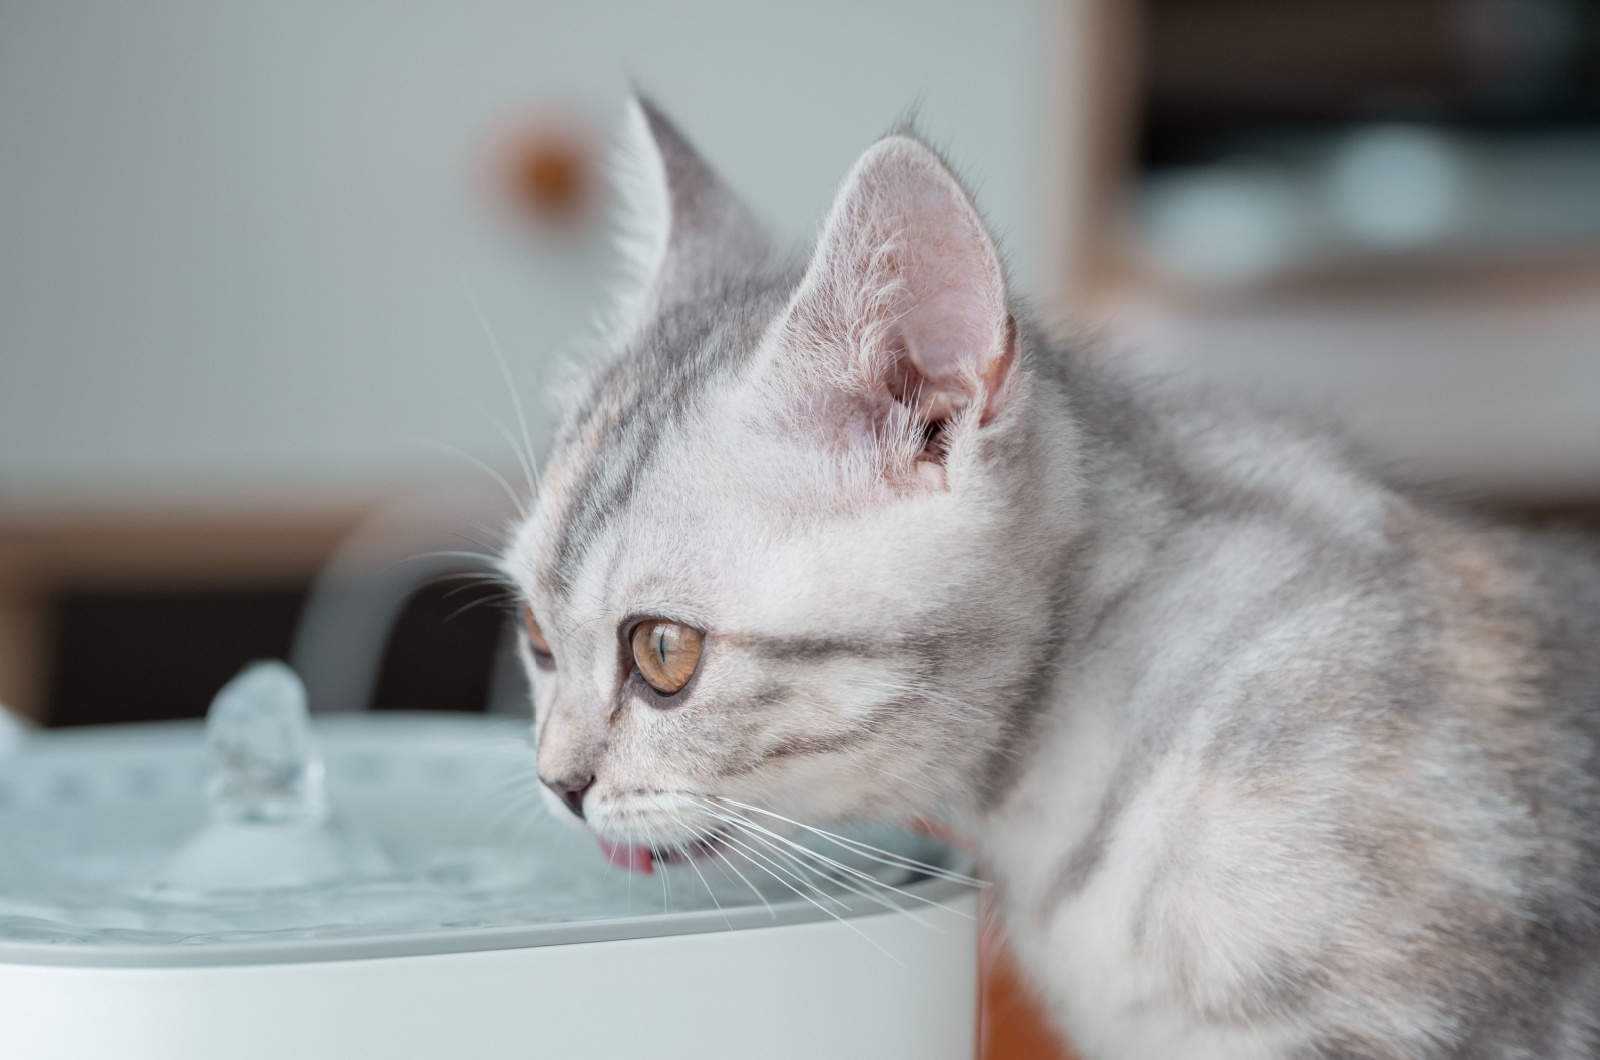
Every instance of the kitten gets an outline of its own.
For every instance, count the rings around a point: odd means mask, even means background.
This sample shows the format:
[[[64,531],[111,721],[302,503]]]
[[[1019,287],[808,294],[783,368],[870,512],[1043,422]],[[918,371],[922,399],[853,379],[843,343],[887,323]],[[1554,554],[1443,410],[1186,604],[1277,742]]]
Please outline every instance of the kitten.
[[[1318,433],[1148,382],[1040,332],[1012,298],[998,253],[969,197],[936,153],[906,133],[875,143],[848,173],[809,261],[790,260],[658,111],[637,102],[629,120],[642,282],[625,324],[566,407],[530,518],[518,527],[502,565],[526,601],[540,776],[628,867],[711,843],[740,802],[807,822],[934,818],[972,837],[994,880],[1009,939],[1061,1027],[1087,1057],[1600,1057],[1600,557],[1571,541],[1488,528],[1387,486]]]

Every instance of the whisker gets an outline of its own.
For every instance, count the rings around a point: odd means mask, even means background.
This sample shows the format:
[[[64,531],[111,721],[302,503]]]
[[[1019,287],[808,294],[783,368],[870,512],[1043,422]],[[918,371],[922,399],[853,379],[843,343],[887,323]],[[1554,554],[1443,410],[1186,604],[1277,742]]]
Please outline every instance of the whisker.
[[[502,778],[490,790],[491,797],[501,797],[507,795],[526,791],[537,794],[539,782],[536,775],[531,769],[526,772],[517,772]]]
[[[672,905],[672,895],[671,874],[665,866],[659,866],[657,874],[662,878],[666,891],[668,906]],[[651,829],[652,847],[657,846],[654,829]]]
[[[768,873],[801,898],[839,922],[898,965],[905,968],[905,962],[891,952],[880,943],[868,935],[857,925],[812,898],[769,869]],[[729,849],[750,860],[753,865],[758,864],[746,853],[730,845]]]
[[[511,588],[496,572],[484,570],[462,570],[458,571],[446,571],[430,576],[423,583],[430,586],[455,581],[474,581],[482,583],[492,583],[507,588]]]
[[[669,913],[671,905],[671,890],[665,869],[663,867],[654,873],[661,882],[663,894],[663,914]],[[648,834],[648,845],[652,850],[658,848],[654,830],[646,821],[639,822]]]
[[[729,819],[727,823],[736,823],[747,830],[759,831],[780,842],[787,844],[804,855],[817,859],[842,872],[910,899],[968,919],[973,919],[972,915],[945,905],[937,901],[893,885],[806,847],[746,819],[738,817],[737,821]]]
[[[814,873],[831,883],[860,896],[867,898],[892,911],[902,914],[922,926],[941,933],[945,930],[922,917],[918,913],[827,868],[809,864],[772,841],[750,832],[752,838],[775,851],[789,863],[807,872]],[[802,853],[813,853],[806,848],[783,840]]]
[[[700,869],[693,854],[685,847],[680,847],[684,854],[685,858],[700,879],[718,912],[722,917],[728,930],[732,930],[732,924],[711,886]],[[668,809],[667,812],[680,827],[685,827],[684,823],[677,814]]]
[[[850,911],[849,905],[838,898],[817,887],[811,880],[788,869],[757,849],[740,839],[725,833],[722,836],[723,841],[746,854],[760,859],[765,865],[769,874],[780,881],[794,880],[803,886],[808,887],[819,896],[846,911]]]
[[[626,891],[626,909],[631,916],[632,908],[632,893],[634,882],[634,878],[637,874],[631,867],[625,870],[627,876]]]
[[[913,788],[925,794],[935,801],[941,800],[945,795],[927,782],[908,777],[889,768],[880,761],[874,761],[871,767],[874,771],[895,780],[908,787]]]
[[[925,918],[923,914],[896,901],[892,898],[871,889],[825,866],[809,865],[792,853],[789,858],[798,862],[830,883],[845,890],[874,902],[887,910],[900,914],[922,927],[940,934],[947,933],[944,928]]]
[[[542,810],[537,788],[530,785],[521,785],[520,790],[508,784],[498,796],[506,801],[495,809],[488,826],[491,834],[509,830],[515,840],[522,841],[532,827],[537,814]],[[514,819],[519,823],[515,829],[508,829],[508,823]]]
[[[710,849],[712,854],[716,857],[745,884],[762,904],[772,919],[777,919],[777,914],[766,897],[733,863],[717,846],[713,845]]]
[[[461,279],[463,288],[479,324],[488,342],[503,380],[507,386],[523,441],[523,451],[529,466],[533,466],[533,447],[522,400],[500,343],[484,312],[473,288],[463,272]],[[535,472],[531,484],[536,493],[540,483]]]
[[[451,531],[450,536],[473,546],[490,559],[491,565],[496,562],[494,558],[500,551],[500,546],[495,545],[468,534],[458,525],[457,527]],[[494,537],[494,533],[490,533],[485,536]],[[483,528],[479,528],[481,533]]]
[[[779,820],[845,847],[871,860],[896,867],[913,869],[934,877],[979,887],[989,886],[986,881],[883,849],[864,842],[803,823],[772,811],[723,796],[711,796],[722,803]]]
[[[491,554],[485,552],[470,550],[430,550],[412,554],[402,559],[395,561],[395,565],[429,559],[448,558],[455,558],[475,560],[483,563],[486,569],[493,570],[494,558]]]
[[[450,599],[464,592],[475,588],[492,587],[503,592],[509,591],[503,583],[491,577],[474,572],[464,572],[456,574],[442,575],[429,580],[425,584],[431,587],[451,581],[461,581],[465,583],[453,587],[441,594],[441,599]]]
[[[471,601],[455,610],[445,617],[442,621],[447,623],[480,606],[487,604],[497,604],[502,605],[514,603],[516,598],[511,593],[497,593]]]
[[[495,557],[487,552],[470,550],[432,550],[413,553],[383,565],[378,571],[385,575],[391,575],[406,565],[450,559],[467,561],[478,569],[472,571],[442,572],[442,575],[474,573],[492,578],[508,587],[513,586],[498,569]]]
[[[525,791],[538,795],[542,784],[538,777],[530,747],[520,744],[500,752],[510,761],[511,771],[499,781],[492,790],[497,794],[505,794],[510,792]]]
[[[489,476],[503,491],[520,517],[527,519],[527,510],[523,501],[502,474],[485,461],[453,445],[432,439],[418,437],[413,439],[414,443],[440,451],[469,463]]]
[[[492,421],[495,427],[513,453],[522,471],[525,483],[530,494],[530,499],[538,492],[536,484],[536,472],[531,461],[531,454],[525,454],[509,431],[497,418]]]

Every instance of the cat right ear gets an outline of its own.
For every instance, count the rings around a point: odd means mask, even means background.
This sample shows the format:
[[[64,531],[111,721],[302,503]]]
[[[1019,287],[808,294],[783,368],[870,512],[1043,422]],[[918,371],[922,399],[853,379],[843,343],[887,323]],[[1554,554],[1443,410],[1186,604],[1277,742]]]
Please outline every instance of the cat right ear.
[[[771,241],[759,221],[648,96],[636,92],[629,101],[612,173],[622,211],[621,245],[638,288],[636,318],[663,304],[683,300],[703,292],[718,279],[736,275],[759,264],[767,256]]]

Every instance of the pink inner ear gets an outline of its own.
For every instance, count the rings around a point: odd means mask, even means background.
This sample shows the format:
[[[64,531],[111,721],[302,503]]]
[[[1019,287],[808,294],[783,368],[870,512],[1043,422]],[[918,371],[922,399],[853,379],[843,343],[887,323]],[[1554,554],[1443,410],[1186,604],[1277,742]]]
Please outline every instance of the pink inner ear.
[[[899,348],[894,351],[910,363],[897,366],[901,378],[916,376],[897,398],[910,404],[925,421],[948,418],[983,395],[987,420],[997,399],[987,384],[1003,384],[1009,364],[1009,322],[999,265],[976,211],[937,157],[915,144],[884,165],[867,196],[867,217],[877,214],[875,227],[891,239],[899,253],[877,262],[893,269],[901,295],[898,318],[890,333]]]
[[[789,349],[837,357],[828,367],[849,392],[871,392],[906,407],[928,432],[928,453],[942,452],[936,437],[942,423],[980,400],[985,423],[1000,410],[1013,361],[1014,340],[1000,263],[980,218],[962,188],[935,153],[910,137],[893,136],[873,146],[857,164],[835,204],[813,262],[785,324]]]
[[[977,363],[993,343],[992,328],[978,296],[957,287],[932,287],[923,291],[912,290],[911,295],[915,300],[899,324],[906,351],[920,373],[932,383],[959,385],[963,365],[969,365],[981,374],[982,365]]]
[[[942,420],[959,413],[982,394],[985,402],[984,423],[998,410],[999,396],[1011,364],[1010,320],[1003,307],[992,303],[995,285],[983,269],[985,246],[971,247],[971,233],[959,233],[932,243],[931,252],[909,261],[902,269],[903,313],[890,333],[891,350],[900,358],[887,381],[891,394],[925,422]],[[1004,327],[997,328],[996,313],[1006,316]]]
[[[953,291],[936,297],[933,303],[911,310],[890,334],[891,347],[899,358],[885,381],[890,397],[910,407],[919,420],[930,422],[947,419],[966,408],[981,393],[985,404],[979,422],[988,423],[1003,404],[1003,391],[1014,361],[1015,327],[1007,317],[999,350],[973,358],[973,349],[988,351],[996,342],[986,331],[987,317],[969,312],[973,301]]]

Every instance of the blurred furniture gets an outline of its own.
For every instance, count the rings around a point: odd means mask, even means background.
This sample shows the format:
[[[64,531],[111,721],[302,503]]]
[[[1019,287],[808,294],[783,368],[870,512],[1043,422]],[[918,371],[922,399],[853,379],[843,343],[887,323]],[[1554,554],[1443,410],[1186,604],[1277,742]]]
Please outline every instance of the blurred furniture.
[[[111,592],[147,587],[176,592],[222,584],[245,587],[293,585],[311,577],[341,537],[357,523],[359,511],[256,509],[229,507],[172,511],[12,512],[0,514],[0,699],[37,720],[45,721],[59,603],[64,594],[91,588]]]
[[[1080,41],[1062,43],[1076,60],[1064,89],[1078,152],[1071,157],[1062,290],[1076,319],[1100,324],[1165,367],[1319,411],[1351,425],[1359,439],[1403,473],[1512,506],[1584,505],[1600,497],[1600,187],[1600,3],[1590,0],[1317,0],[1287,5],[1270,0],[1084,0]]]
[[[151,511],[0,515],[0,701],[47,725],[121,722],[201,715],[215,690],[245,663],[260,657],[289,657],[304,669],[319,709],[413,708],[478,710],[522,696],[500,650],[507,614],[496,588],[481,582],[490,543],[475,539],[475,526],[503,520],[506,505],[472,487],[429,488],[392,501],[306,508],[238,506]]]

